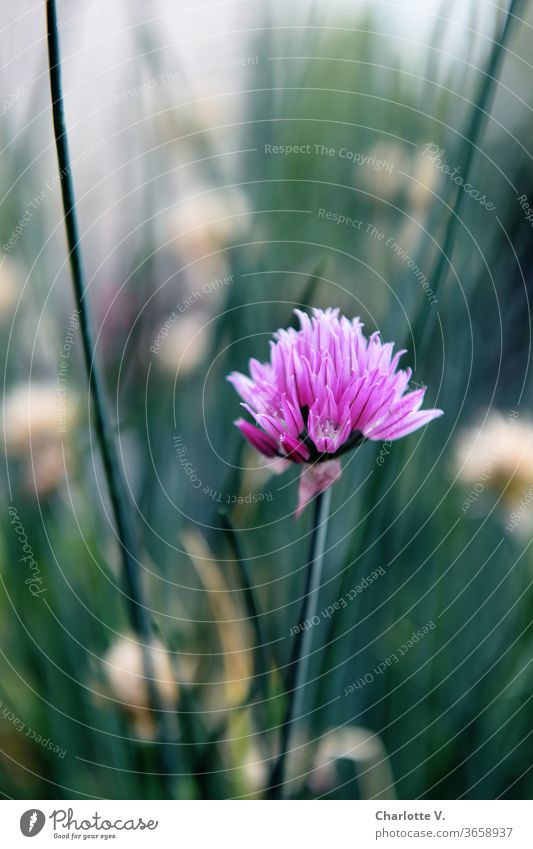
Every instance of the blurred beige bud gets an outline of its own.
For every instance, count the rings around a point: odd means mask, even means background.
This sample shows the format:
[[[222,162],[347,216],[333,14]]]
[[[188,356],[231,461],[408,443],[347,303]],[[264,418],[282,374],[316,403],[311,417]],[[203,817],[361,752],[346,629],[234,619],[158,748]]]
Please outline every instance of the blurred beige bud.
[[[501,492],[505,491],[505,497],[513,498],[533,483],[533,424],[527,420],[519,420],[516,412],[505,415],[500,412],[491,412],[485,420],[463,430],[458,437],[455,449],[455,465],[458,478],[466,484],[482,482],[489,488]]]
[[[268,779],[268,760],[266,760],[259,746],[253,742],[253,738],[251,737],[252,741],[245,753],[242,764],[247,797],[253,796],[258,797],[261,792],[264,788]]]
[[[236,191],[213,190],[209,191],[196,187],[195,196],[186,198],[168,216],[163,227],[165,241],[171,239],[176,250],[182,255],[200,257],[225,249],[232,241],[240,239],[246,231],[248,220],[248,207],[245,196]]]
[[[71,453],[68,447],[56,442],[49,442],[35,448],[32,453],[31,461],[27,463],[25,476],[26,480],[26,487],[29,492],[34,491],[42,497],[55,491],[65,479],[65,467],[68,469],[72,464]]]
[[[68,444],[72,427],[79,417],[79,402],[77,397],[51,383],[23,383],[17,385],[6,394],[3,407],[4,435],[4,450],[7,455],[20,460],[23,465],[23,478],[27,491],[42,496],[50,494],[61,486],[65,479],[65,471],[73,466],[73,455]]]
[[[71,393],[59,392],[54,383],[20,383],[6,393],[3,408],[3,413],[5,432],[5,452],[14,455],[22,455],[42,444],[53,442],[61,442],[78,416],[79,408],[78,401]]]
[[[395,799],[394,780],[389,760],[382,740],[374,731],[361,727],[346,727],[329,731],[322,737],[315,757],[314,766],[310,776],[310,784],[314,793],[318,795],[334,791],[339,781],[337,770],[338,762],[342,760],[350,762],[354,765],[354,776],[358,779],[360,799]]]
[[[414,212],[423,213],[434,199],[434,194],[438,188],[440,172],[431,159],[420,154],[416,154],[413,160],[410,171],[412,180],[409,181],[409,202]]]
[[[489,491],[502,498],[504,511],[514,517],[514,524],[525,532],[531,529],[533,518],[533,423],[528,419],[519,419],[516,410],[506,414],[494,411],[488,414],[485,420],[463,430],[457,439],[454,456],[454,470],[459,481],[472,490],[463,507],[466,513],[485,491]]]
[[[401,190],[406,189],[406,178],[403,173],[409,170],[409,156],[404,146],[391,140],[378,142],[368,153],[361,154],[362,158],[354,163],[353,174],[355,184],[361,184],[369,193],[385,200],[391,200],[397,196]]]

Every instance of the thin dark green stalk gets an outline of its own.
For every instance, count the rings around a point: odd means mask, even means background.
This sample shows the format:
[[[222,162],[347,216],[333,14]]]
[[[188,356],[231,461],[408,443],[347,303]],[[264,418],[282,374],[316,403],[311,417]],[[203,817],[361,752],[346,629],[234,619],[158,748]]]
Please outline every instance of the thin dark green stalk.
[[[466,154],[461,173],[464,185],[469,183],[472,165],[477,148],[488,119],[505,53],[505,48],[524,0],[511,0],[500,38],[494,41],[486,70],[480,85],[480,90],[475,107],[471,112],[465,132]],[[430,277],[434,294],[437,294],[441,287],[451,260],[459,225],[460,216],[466,193],[461,186],[457,186],[454,205],[447,224],[443,246],[437,257],[435,267]],[[428,317],[426,307],[421,305],[413,325],[412,334],[416,345],[419,339],[419,351],[423,348],[424,344],[431,336],[436,318],[436,311],[432,309]]]
[[[237,531],[233,525],[227,512],[220,511],[220,515],[223,528],[234,558],[239,574],[239,579],[246,607],[254,633],[255,641],[254,653],[255,663],[255,678],[251,689],[250,698],[254,698],[257,692],[265,703],[268,697],[267,686],[267,679],[270,665],[266,650],[257,603],[246,565],[246,559],[242,549]]]
[[[296,724],[302,712],[312,638],[312,628],[306,628],[295,634],[287,681],[287,709],[281,730],[280,751],[271,773],[268,790],[269,799],[282,798],[284,793],[285,772],[287,756],[290,750],[291,738]],[[315,496],[309,556],[306,571],[306,580],[300,615],[300,624],[311,619],[316,613],[321,582],[323,561],[328,522],[331,493],[331,488]]]
[[[143,596],[138,566],[139,562],[135,554],[135,541],[124,505],[125,488],[117,460],[115,444],[106,409],[104,392],[94,357],[94,344],[87,298],[76,209],[76,204],[63,103],[57,10],[55,0],[47,0],[47,32],[50,82],[54,129],[59,169],[70,265],[75,299],[80,318],[80,328],[85,365],[87,371],[92,402],[95,428],[121,550],[124,580],[132,624],[143,651],[144,668],[148,686],[151,706],[158,719],[162,730],[165,723],[165,714],[156,686],[152,659],[149,649],[152,638],[152,629]],[[161,763],[163,777],[167,783],[169,772],[166,753],[166,734],[162,734]]]

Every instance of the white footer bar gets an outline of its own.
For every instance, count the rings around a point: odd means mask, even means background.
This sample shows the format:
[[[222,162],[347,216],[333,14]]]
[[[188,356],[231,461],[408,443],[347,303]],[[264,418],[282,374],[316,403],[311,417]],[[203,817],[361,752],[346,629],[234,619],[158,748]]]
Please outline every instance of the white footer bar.
[[[365,849],[369,847],[407,847],[411,849],[471,847],[533,847],[531,819],[533,803],[516,801],[437,801],[425,802],[335,801],[264,802],[260,801],[42,801],[4,801],[0,803],[1,846],[12,848],[22,846],[47,847],[68,844],[127,847],[185,847],[249,849],[308,849],[312,847]]]

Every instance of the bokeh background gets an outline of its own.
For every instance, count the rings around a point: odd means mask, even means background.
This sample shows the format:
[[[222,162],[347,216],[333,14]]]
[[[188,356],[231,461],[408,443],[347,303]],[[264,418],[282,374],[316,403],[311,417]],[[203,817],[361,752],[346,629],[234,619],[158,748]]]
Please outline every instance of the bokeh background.
[[[0,139],[0,336],[4,363],[0,562],[0,791],[7,798],[258,798],[264,789],[285,705],[287,667],[303,591],[310,511],[295,521],[296,472],[266,468],[234,429],[240,402],[225,376],[254,357],[266,360],[271,332],[293,321],[293,309],[334,306],[407,349],[403,362],[413,368],[413,384],[427,385],[426,406],[442,407],[445,416],[398,444],[366,444],[344,458],[344,476],[334,488],[319,619],[314,625],[308,689],[290,766],[289,794],[299,798],[529,798],[533,790],[531,719],[533,449],[530,298],[533,282],[532,5],[503,2],[205,2],[82,0],[59,2],[65,100],[97,364],[103,376],[126,489],[123,498],[136,532],[144,596],[154,631],[154,668],[169,730],[170,780],[161,780],[158,720],[150,711],[140,652],[132,631],[116,533],[94,432],[68,264],[49,96],[44,3],[4,3],[0,28],[2,75]]]

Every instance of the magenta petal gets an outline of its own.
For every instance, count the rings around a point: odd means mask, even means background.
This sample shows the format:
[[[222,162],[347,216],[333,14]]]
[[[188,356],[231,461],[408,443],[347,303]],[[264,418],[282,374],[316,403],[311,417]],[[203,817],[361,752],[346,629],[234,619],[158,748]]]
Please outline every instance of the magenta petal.
[[[243,400],[252,404],[255,396],[255,384],[250,378],[238,372],[233,372],[226,378],[234,387]]]
[[[287,434],[280,437],[280,445],[286,453],[288,458],[298,463],[306,462],[310,456],[308,448],[301,441]]]
[[[439,410],[421,410],[425,389],[408,392],[412,369],[399,370],[398,365],[404,351],[393,352],[393,343],[382,341],[378,331],[366,339],[359,319],[347,320],[337,309],[314,309],[311,315],[296,310],[301,328],[279,329],[271,343],[270,361],[262,363],[252,358],[249,363],[250,377],[234,371],[228,378],[243,401],[243,405],[258,426],[239,424],[241,431],[252,444],[267,456],[284,454],[291,462],[305,463],[315,459],[316,452],[335,456],[352,437],[355,431],[361,431],[368,440],[397,439],[410,433],[440,415]]]
[[[300,516],[307,504],[318,494],[323,492],[339,479],[342,473],[341,465],[339,460],[331,460],[314,464],[304,468],[300,476],[298,496],[298,505],[295,513],[296,519]]]
[[[299,408],[290,403],[285,393],[282,397],[282,410],[285,424],[288,429],[288,434],[297,438],[304,428],[304,423]]]
[[[253,414],[259,426],[264,429],[273,440],[276,441],[285,433],[283,422],[277,417],[262,413]]]
[[[308,406],[312,403],[313,395],[309,375],[309,371],[305,360],[296,351],[294,354],[294,368],[296,388],[300,404]]]
[[[254,381],[258,382],[268,380],[271,378],[271,369],[269,365],[262,364],[258,361],[252,357],[249,362],[250,373]]]
[[[250,423],[243,419],[239,419],[235,423],[245,438],[252,444],[254,448],[267,457],[273,457],[278,455],[277,445],[274,439],[266,434]]]

